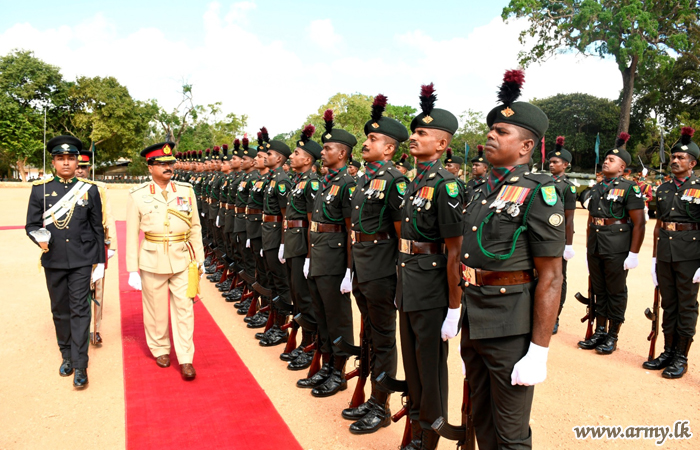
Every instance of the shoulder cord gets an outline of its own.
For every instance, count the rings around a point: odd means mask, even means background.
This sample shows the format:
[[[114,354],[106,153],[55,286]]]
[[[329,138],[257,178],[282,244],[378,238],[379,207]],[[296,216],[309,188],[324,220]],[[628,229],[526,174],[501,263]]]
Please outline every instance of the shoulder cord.
[[[364,199],[359,212],[359,217],[358,221],[360,228],[361,232],[365,234],[374,234],[378,232],[381,228],[383,220],[384,211],[388,205],[389,197],[391,190],[397,178],[393,178],[389,185],[385,195],[384,204],[380,211],[379,218],[379,223],[377,227],[371,232],[367,232],[364,228],[362,224],[362,212],[366,202],[367,198]]]
[[[538,184],[532,195],[524,213],[521,226],[516,231],[513,236],[512,246],[510,252],[507,254],[495,254],[485,249],[482,244],[482,238],[483,226],[489,222],[494,213],[493,211],[484,219],[478,229],[476,238],[480,249],[485,256],[492,259],[496,259],[501,261],[509,259],[515,251],[517,241],[521,233],[527,229],[526,221],[533,202],[541,188],[541,184]]]
[[[417,212],[415,208],[414,207],[412,218],[412,223],[414,228],[418,233],[418,234],[424,238],[429,240],[432,241],[438,240],[440,238],[431,238],[423,234],[418,227],[416,220],[417,216]],[[434,186],[434,190],[436,196],[438,187],[444,180],[443,178],[440,178]]]
[[[627,212],[625,207],[625,203],[630,191],[633,189],[631,188],[627,189],[625,193],[624,200],[622,203],[623,211],[621,216],[617,216],[613,213],[612,208],[612,207],[615,202],[611,200],[609,207],[609,212],[612,217],[616,219],[623,219],[625,216]]]
[[[294,200],[293,202],[294,197],[290,191],[289,203],[295,211],[296,211],[301,214],[306,215],[308,211],[302,211],[297,208],[294,204]],[[306,191],[309,187],[311,183],[311,180],[305,185],[303,191],[304,196],[306,196]]]
[[[333,218],[328,215],[326,207],[326,202],[321,199],[322,203],[322,207],[324,216],[329,220],[335,222],[340,222],[344,220],[344,218],[336,219]],[[340,189],[339,194],[341,197],[348,184],[344,184],[342,188]]]

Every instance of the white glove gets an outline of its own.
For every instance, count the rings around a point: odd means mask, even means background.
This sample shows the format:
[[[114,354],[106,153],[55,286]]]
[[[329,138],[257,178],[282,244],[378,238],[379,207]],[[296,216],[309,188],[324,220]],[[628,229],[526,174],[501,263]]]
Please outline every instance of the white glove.
[[[92,281],[93,283],[103,278],[105,273],[105,267],[104,263],[98,263],[94,269],[92,273]]]
[[[135,290],[137,290],[141,291],[142,289],[142,283],[141,278],[139,272],[130,272],[129,275],[128,283],[130,287],[131,287]]]
[[[593,187],[596,183],[596,181],[594,180],[590,180],[588,184],[589,187]]]
[[[693,283],[700,283],[700,268],[698,269],[697,269],[694,275],[693,279]]]
[[[648,170],[645,166],[642,170],[642,173],[643,177],[646,177],[648,173]]]
[[[648,213],[649,209],[646,205],[644,208],[645,222],[648,222],[650,218]]]
[[[205,215],[205,214],[203,211],[201,214],[201,217],[204,217]]]
[[[565,249],[563,254],[563,258],[567,261],[568,261],[574,258],[575,254],[575,252],[573,248],[573,245],[565,245]]]
[[[107,258],[110,259],[114,256],[115,252],[115,250],[109,249],[107,251]]]
[[[652,257],[651,274],[653,283],[655,287],[658,287],[658,281],[656,271],[656,263],[657,259],[656,257]],[[695,283],[700,281],[700,277],[696,282],[694,277],[693,282]],[[696,272],[695,276],[698,276],[698,272]]]
[[[636,268],[638,265],[638,255],[637,253],[629,252],[628,257],[625,259],[624,264],[624,270],[628,270]]]
[[[220,218],[217,214],[216,220],[215,222],[216,226],[220,228],[221,226],[219,224]]]
[[[351,270],[349,267],[347,270],[346,268],[346,273],[342,281],[340,286],[340,290],[341,294],[351,293],[352,291],[352,275]]]
[[[261,249],[260,252],[260,256],[261,258],[264,257],[263,253],[263,249]]]
[[[283,255],[284,255],[284,251],[285,245],[283,244],[281,244],[278,251],[278,258],[281,264],[285,264],[286,261]]]
[[[576,187],[580,187],[581,186],[578,180],[577,179],[573,179],[572,182]]]
[[[305,258],[305,260],[303,268],[303,273],[306,279],[308,277],[310,265],[310,258]]]
[[[457,335],[458,331],[458,325],[460,317],[461,311],[461,307],[459,308],[448,308],[447,315],[442,325],[441,332],[441,338],[445,341],[453,338]]]
[[[201,280],[203,276],[205,273],[205,265],[203,261],[198,263],[199,273],[199,279]]]
[[[518,385],[531,386],[542,382],[546,379],[547,373],[547,366],[546,366],[549,347],[541,347],[531,342],[527,354],[515,364],[511,376],[511,385]]]
[[[250,248],[250,239],[247,239],[245,245],[246,248]]]

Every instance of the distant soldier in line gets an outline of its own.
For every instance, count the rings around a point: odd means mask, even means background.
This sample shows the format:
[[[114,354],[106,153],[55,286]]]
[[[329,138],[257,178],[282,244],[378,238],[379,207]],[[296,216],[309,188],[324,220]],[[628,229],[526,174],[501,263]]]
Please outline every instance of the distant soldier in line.
[[[117,236],[115,220],[111,212],[111,207],[107,193],[107,188],[105,183],[92,181],[98,188],[103,208],[102,215],[105,238],[104,242],[107,249],[107,260],[113,257],[117,246]],[[103,311],[104,297],[104,277],[95,282],[93,309],[94,332],[90,332],[90,342],[94,345],[101,345],[103,342],[100,332]],[[90,175],[92,152],[81,150],[79,157],[78,167],[76,171],[76,176],[80,178],[88,179]]]
[[[398,170],[405,176],[412,170],[413,170],[413,167],[408,160],[408,155],[406,154],[402,154],[399,160],[395,165]]]
[[[351,155],[350,158],[348,162],[348,172],[353,178],[357,183],[359,177],[358,172],[361,167],[361,165],[359,161],[352,159]]]
[[[602,168],[603,180],[592,188],[591,197],[588,207],[589,213],[587,236],[587,261],[592,290],[595,297],[596,330],[590,339],[578,342],[578,347],[588,350],[593,349],[600,354],[611,354],[616,350],[619,332],[625,317],[627,302],[627,288],[626,281],[628,270],[638,267],[638,254],[644,239],[645,224],[644,213],[644,199],[638,185],[622,177],[626,167],[631,163],[631,155],[623,148],[630,136],[626,133],[621,133],[616,143],[616,148],[610,150],[606,153]]]
[[[484,157],[483,153],[484,147],[483,145],[477,145],[477,155],[471,159],[472,166],[470,179],[467,183],[466,201],[469,202],[473,193],[474,188],[477,183],[485,179],[488,175],[489,163]]]
[[[691,140],[695,130],[689,127],[683,127],[680,141],[672,148],[670,169],[674,176],[672,182],[666,182],[657,188],[657,220],[654,232],[654,245],[652,263],[652,279],[660,291],[663,314],[662,326],[664,337],[664,351],[654,360],[643,363],[643,368],[651,370],[663,370],[662,377],[670,379],[681,378],[687,371],[689,350],[696,331],[698,315],[698,288],[700,281],[700,247],[697,242],[700,238],[700,180],[693,171],[700,156],[700,149],[696,143]]]
[[[552,334],[557,334],[559,326],[559,317],[563,308],[566,299],[567,289],[567,261],[573,258],[575,254],[573,247],[574,223],[574,217],[576,206],[576,187],[568,178],[566,174],[566,170],[571,162],[572,156],[570,152],[562,147],[566,139],[562,136],[556,137],[555,150],[547,155],[549,162],[549,170],[555,180],[555,186],[557,189],[557,193],[564,206],[564,212],[566,236],[566,243],[563,255],[562,268],[563,277],[559,310]]]
[[[97,186],[86,180],[78,180],[75,175],[82,145],[81,141],[71,136],[58,136],[46,143],[56,173],[54,177],[34,182],[30,195],[25,228],[28,236],[42,248],[41,264],[44,269],[58,345],[63,359],[58,373],[64,377],[74,374],[73,387],[84,388],[88,383],[88,344],[90,321],[90,306],[88,298],[91,282],[96,282],[104,276],[105,253],[102,202]]]

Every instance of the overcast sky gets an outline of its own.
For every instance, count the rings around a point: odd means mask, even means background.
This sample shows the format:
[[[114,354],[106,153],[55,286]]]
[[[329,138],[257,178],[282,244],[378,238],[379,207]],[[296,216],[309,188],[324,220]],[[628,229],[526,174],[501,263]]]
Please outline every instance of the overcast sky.
[[[195,102],[204,105],[220,100],[224,113],[248,114],[248,131],[256,131],[264,124],[272,135],[298,129],[306,118],[337,92],[387,95],[390,103],[418,107],[420,84],[435,82],[439,106],[458,115],[468,109],[486,112],[496,104],[496,91],[505,70],[517,67],[517,54],[522,49],[516,37],[526,24],[514,21],[505,24],[499,16],[507,0],[414,1],[309,1],[269,0],[234,2],[124,0],[117,2],[75,1],[32,1],[0,0],[0,56],[16,48],[34,51],[38,58],[60,67],[65,78],[73,81],[78,76],[113,76],[129,89],[132,96],[143,101],[152,98],[167,109],[179,104],[182,81],[193,85]],[[527,68],[523,99],[541,98],[560,93],[581,92],[612,99],[617,98],[623,83],[614,61],[566,53]]]

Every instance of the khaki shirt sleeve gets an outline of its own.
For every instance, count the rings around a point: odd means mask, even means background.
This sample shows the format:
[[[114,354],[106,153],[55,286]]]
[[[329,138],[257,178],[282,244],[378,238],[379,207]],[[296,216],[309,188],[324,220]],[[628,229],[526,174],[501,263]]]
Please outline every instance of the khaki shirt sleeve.
[[[195,252],[195,258],[198,263],[202,263],[204,260],[204,253],[202,241],[201,225],[199,213],[197,207],[196,202],[193,202],[192,206],[193,210],[192,219],[192,223],[189,242],[192,246]],[[190,194],[191,198],[196,198],[194,191],[191,187],[190,189]]]
[[[115,250],[118,248],[117,235],[115,219],[111,211],[111,206],[106,187],[100,187],[99,190],[101,196],[103,208],[103,224],[105,227],[105,239],[110,241],[109,249]]]
[[[129,194],[127,202],[127,206],[126,223],[127,227],[126,238],[126,252],[127,272],[133,272],[138,271],[139,267],[139,242],[140,220],[140,213],[134,199],[132,194]],[[199,227],[199,219],[197,216],[197,224]]]

